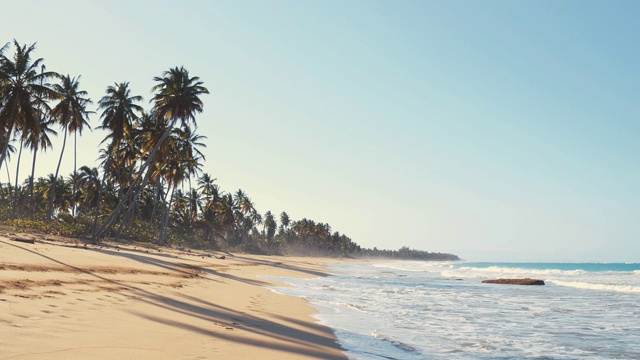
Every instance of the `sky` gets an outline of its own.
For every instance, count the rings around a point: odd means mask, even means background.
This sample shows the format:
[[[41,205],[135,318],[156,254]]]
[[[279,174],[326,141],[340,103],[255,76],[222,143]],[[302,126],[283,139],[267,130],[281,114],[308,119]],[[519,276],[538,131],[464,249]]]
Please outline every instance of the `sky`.
[[[115,82],[129,81],[134,94],[143,95],[148,110],[154,78],[174,66],[184,66],[211,90],[204,100],[204,112],[197,117],[198,133],[207,137],[203,170],[213,176],[224,191],[245,190],[261,213],[286,211],[294,220],[307,218],[326,223],[364,247],[399,249],[402,245],[429,251],[453,253],[471,261],[640,261],[640,52],[638,45],[640,4],[636,1],[391,1],[359,0],[257,1],[1,1],[4,16],[0,25],[0,42],[37,43],[36,57],[42,57],[48,70],[81,77],[80,85],[96,103]],[[98,130],[84,132],[77,142],[79,164],[97,166],[98,145],[107,133]],[[61,146],[61,135],[50,152],[38,156],[37,177],[54,172]],[[66,148],[60,173],[67,175],[73,171],[73,141]],[[25,179],[30,170],[31,154],[24,153],[19,178]],[[99,114],[93,114],[89,124],[99,126]],[[6,170],[2,169],[0,181],[6,182]],[[15,160],[10,163],[12,178],[15,173]]]

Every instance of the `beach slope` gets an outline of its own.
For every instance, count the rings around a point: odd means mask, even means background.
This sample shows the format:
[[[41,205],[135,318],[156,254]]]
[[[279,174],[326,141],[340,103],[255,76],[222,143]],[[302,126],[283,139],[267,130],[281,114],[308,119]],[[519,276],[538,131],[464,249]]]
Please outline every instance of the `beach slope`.
[[[314,311],[303,299],[276,294],[263,286],[282,285],[258,276],[293,277],[309,277],[322,276],[328,259],[248,256],[240,255],[223,259],[194,251],[117,244],[86,245],[79,241],[39,234],[18,234],[0,231],[0,359],[270,359],[345,359],[330,329],[316,323],[310,316]]]

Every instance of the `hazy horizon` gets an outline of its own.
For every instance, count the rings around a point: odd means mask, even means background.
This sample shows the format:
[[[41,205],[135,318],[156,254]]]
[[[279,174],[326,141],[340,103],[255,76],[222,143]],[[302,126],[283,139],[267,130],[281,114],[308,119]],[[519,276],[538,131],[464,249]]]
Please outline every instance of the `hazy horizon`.
[[[177,4],[167,1],[50,1],[5,2],[6,16],[0,24],[0,42],[38,43],[34,56],[43,58],[48,70],[81,77],[80,85],[95,103],[114,82],[130,81],[132,94],[141,95],[148,110],[153,77],[174,66],[184,66],[212,92],[204,98],[204,113],[197,117],[198,133],[207,137],[203,170],[213,176],[224,191],[245,190],[261,213],[287,211],[294,221],[305,217],[327,223],[362,246],[395,249],[405,246],[429,251],[453,253],[469,261],[562,261],[639,262],[640,246],[640,166],[639,53],[637,45],[639,3],[631,1],[493,2],[435,1],[187,1]],[[78,141],[78,165],[95,166],[104,131],[85,131]],[[60,152],[61,134],[50,151],[38,154],[36,177],[54,172]],[[65,177],[73,170],[73,141],[70,137],[60,172]],[[23,151],[19,180],[28,177],[32,154]],[[93,114],[90,124],[94,129],[99,123],[99,114]],[[0,181],[6,182],[6,170],[1,168]],[[13,184],[15,160],[10,163]]]

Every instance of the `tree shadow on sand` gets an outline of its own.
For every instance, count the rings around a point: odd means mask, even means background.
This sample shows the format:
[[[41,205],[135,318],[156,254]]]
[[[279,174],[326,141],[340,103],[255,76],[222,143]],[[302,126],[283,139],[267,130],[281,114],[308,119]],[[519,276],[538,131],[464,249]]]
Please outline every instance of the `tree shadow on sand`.
[[[163,316],[147,312],[143,313],[133,310],[127,310],[133,315],[152,321],[221,340],[236,342],[236,343],[325,359],[347,359],[343,356],[330,356],[327,352],[327,348],[335,348],[337,345],[329,329],[320,325],[283,316],[275,316],[279,322],[218,305],[208,301],[184,294],[178,294],[174,297],[158,294],[124,282],[108,278],[83,268],[69,264],[27,248],[0,240],[0,243],[16,247],[22,250],[42,257],[50,261],[96,278],[102,281],[125,288],[133,294],[130,298],[167,311],[179,316]],[[192,275],[194,270],[205,272],[213,276],[219,276],[231,281],[237,281],[260,286],[268,284],[258,280],[241,279],[235,276],[188,264],[175,263],[141,254],[130,254],[125,251],[86,249],[109,255],[123,257],[155,266],[187,276]],[[316,272],[301,268],[263,261],[258,261],[261,265],[278,267],[315,275]],[[198,326],[188,319],[205,321],[212,326]],[[261,339],[253,339],[242,335],[243,331],[261,336]]]

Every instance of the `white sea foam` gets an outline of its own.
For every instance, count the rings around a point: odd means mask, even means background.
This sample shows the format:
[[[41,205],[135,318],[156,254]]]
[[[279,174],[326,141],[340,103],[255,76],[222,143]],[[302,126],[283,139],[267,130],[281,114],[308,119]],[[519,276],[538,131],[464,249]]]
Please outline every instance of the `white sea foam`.
[[[313,279],[286,279],[294,287],[280,288],[279,292],[304,297],[320,311],[317,316],[323,324],[332,327],[350,359],[408,359],[450,360],[539,359],[587,359],[591,360],[620,359],[640,359],[640,304],[637,300],[640,281],[637,271],[618,272],[614,271],[593,272],[569,270],[536,269],[530,270],[496,266],[492,268],[483,268],[451,263],[388,262],[384,263],[342,263],[335,266],[336,276]],[[549,285],[537,287],[497,286],[480,283],[485,277],[544,277]]]
[[[544,276],[560,274],[577,275],[586,273],[584,270],[570,270],[548,269],[541,270],[539,269],[510,268],[494,266],[485,268],[467,267],[460,267],[459,270],[465,272],[480,274],[508,274],[520,276],[521,275],[527,275]]]
[[[605,291],[609,291],[627,293],[640,293],[640,286],[621,285],[605,284],[591,283],[587,282],[573,281],[564,281],[551,279],[547,281],[557,285],[576,288],[583,289]]]

